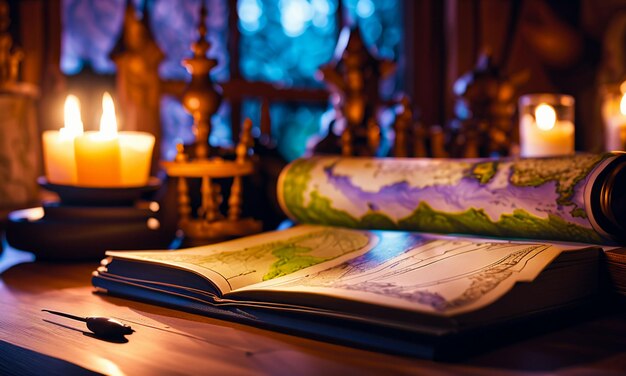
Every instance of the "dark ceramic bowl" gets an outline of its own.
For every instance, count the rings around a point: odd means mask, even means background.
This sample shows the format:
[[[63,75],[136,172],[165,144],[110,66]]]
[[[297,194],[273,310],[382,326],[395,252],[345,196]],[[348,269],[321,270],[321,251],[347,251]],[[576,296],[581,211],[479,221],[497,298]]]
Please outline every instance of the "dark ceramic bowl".
[[[56,184],[48,182],[44,176],[40,176],[37,181],[40,186],[59,195],[61,201],[63,205],[83,206],[120,206],[131,205],[137,200],[145,195],[156,191],[161,185],[161,180],[155,177],[151,177],[146,186],[136,187],[106,188],[76,186]]]

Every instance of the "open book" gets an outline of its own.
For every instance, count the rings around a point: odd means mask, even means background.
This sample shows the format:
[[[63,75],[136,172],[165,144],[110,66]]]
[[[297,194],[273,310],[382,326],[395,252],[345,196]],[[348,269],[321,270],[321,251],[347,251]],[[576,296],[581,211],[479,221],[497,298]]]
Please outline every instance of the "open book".
[[[516,242],[454,237],[395,231],[358,230],[314,225],[301,225],[290,229],[262,234],[212,245],[175,251],[108,252],[107,257],[93,277],[93,285],[109,293],[318,338],[431,358],[437,346],[447,341],[486,328],[495,328],[517,320],[590,301],[599,290],[599,248],[539,242]]]

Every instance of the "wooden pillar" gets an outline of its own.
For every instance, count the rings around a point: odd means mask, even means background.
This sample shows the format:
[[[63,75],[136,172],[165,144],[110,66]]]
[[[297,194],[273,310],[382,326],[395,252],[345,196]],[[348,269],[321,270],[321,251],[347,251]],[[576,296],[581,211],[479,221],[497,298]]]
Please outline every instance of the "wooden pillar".
[[[240,52],[239,48],[240,40],[240,34],[238,26],[237,4],[237,0],[228,0],[228,25],[229,30],[228,37],[229,65],[230,77],[230,81],[239,81],[241,78],[240,63]],[[240,133],[240,127],[242,116],[242,103],[243,99],[241,95],[240,95],[229,98],[231,110],[231,128],[233,144],[237,144]]]
[[[63,104],[66,92],[66,80],[61,71],[60,66],[62,26],[61,19],[61,0],[24,0],[11,2],[18,12],[19,18],[14,20],[16,30],[20,31],[18,41],[25,53],[21,71],[22,81],[39,86],[41,95],[38,103],[39,121],[40,130],[57,129],[63,124]]]
[[[406,90],[419,110],[421,120],[425,125],[443,124],[444,120],[443,104],[444,100],[444,86],[445,60],[443,15],[444,9],[443,2],[427,0],[408,0],[403,2],[404,8],[403,12],[405,29],[405,43],[404,48],[406,59],[405,79],[407,83]]]

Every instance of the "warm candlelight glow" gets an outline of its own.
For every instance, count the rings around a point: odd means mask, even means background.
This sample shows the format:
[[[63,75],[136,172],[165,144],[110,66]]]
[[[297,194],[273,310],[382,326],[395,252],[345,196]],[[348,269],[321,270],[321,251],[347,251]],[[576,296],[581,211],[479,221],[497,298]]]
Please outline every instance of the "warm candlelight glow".
[[[520,156],[525,157],[543,157],[574,154],[574,124],[573,120],[574,100],[571,96],[556,94],[543,94],[528,94],[520,98]]]
[[[64,127],[60,129],[60,134],[63,138],[72,140],[83,133],[83,124],[81,119],[80,106],[79,101],[77,97],[73,95],[68,95],[65,102],[64,107]]]
[[[102,100],[102,108],[103,110],[100,123],[100,131],[95,131],[85,132],[83,136],[75,138],[75,146],[77,173],[77,184],[81,186],[100,187],[113,187],[122,186],[121,155],[114,104],[109,92],[104,92]]]
[[[620,111],[622,115],[626,115],[626,92],[622,97],[620,103]]]
[[[619,101],[619,107],[617,103],[619,96],[616,95],[605,101],[602,108],[604,121],[605,121],[605,149],[608,151],[622,151],[626,150],[626,81],[621,84],[620,89],[621,98]]]
[[[122,187],[141,186],[147,184],[150,172],[151,156],[155,141],[154,136],[144,132],[138,132],[118,131],[114,102],[110,94],[105,92],[102,98],[102,113],[99,131],[87,132],[81,137],[76,138],[75,146],[77,161],[77,176],[78,185],[94,187]]]
[[[118,131],[114,102],[109,92],[104,92],[102,100],[102,112],[99,131],[83,131],[78,97],[71,95],[67,97],[64,108],[65,120],[64,127],[57,131],[46,131],[42,136],[46,177],[51,183],[89,187],[137,187],[147,184],[150,172],[151,157],[156,137],[146,132]]]
[[[83,135],[83,124],[81,118],[79,99],[73,95],[68,95],[65,101],[64,108],[64,127],[61,127],[58,131],[52,130],[45,131],[42,136],[43,150],[43,155],[46,177],[49,182],[57,184],[76,184],[77,180],[75,154],[74,145],[75,139]]]
[[[553,107],[545,103],[541,103],[535,110],[535,116],[537,127],[542,130],[546,131],[550,130],[555,127],[556,119],[556,113]]]
[[[102,107],[103,111],[100,122],[100,133],[101,137],[106,138],[115,138],[117,135],[117,122],[115,112],[115,108],[113,100],[111,96],[108,92],[104,92],[102,99]]]

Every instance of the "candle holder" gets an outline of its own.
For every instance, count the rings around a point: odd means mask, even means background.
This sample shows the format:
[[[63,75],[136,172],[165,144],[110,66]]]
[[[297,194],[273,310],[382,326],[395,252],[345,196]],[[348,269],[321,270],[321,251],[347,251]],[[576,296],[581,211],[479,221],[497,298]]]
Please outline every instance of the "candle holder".
[[[155,192],[162,185],[158,178],[151,178],[146,186],[125,188],[100,188],[82,187],[49,183],[44,177],[39,177],[38,182],[42,187],[59,194],[60,202],[47,202],[41,207],[15,211],[9,214],[6,236],[8,244],[15,248],[34,253],[38,260],[63,261],[80,261],[102,259],[106,250],[151,249],[167,248],[172,237],[160,230],[159,209],[158,204],[142,198]]]
[[[544,157],[574,154],[574,97],[567,95],[542,93],[544,94],[530,94],[520,97],[519,102],[520,153],[522,157]]]

